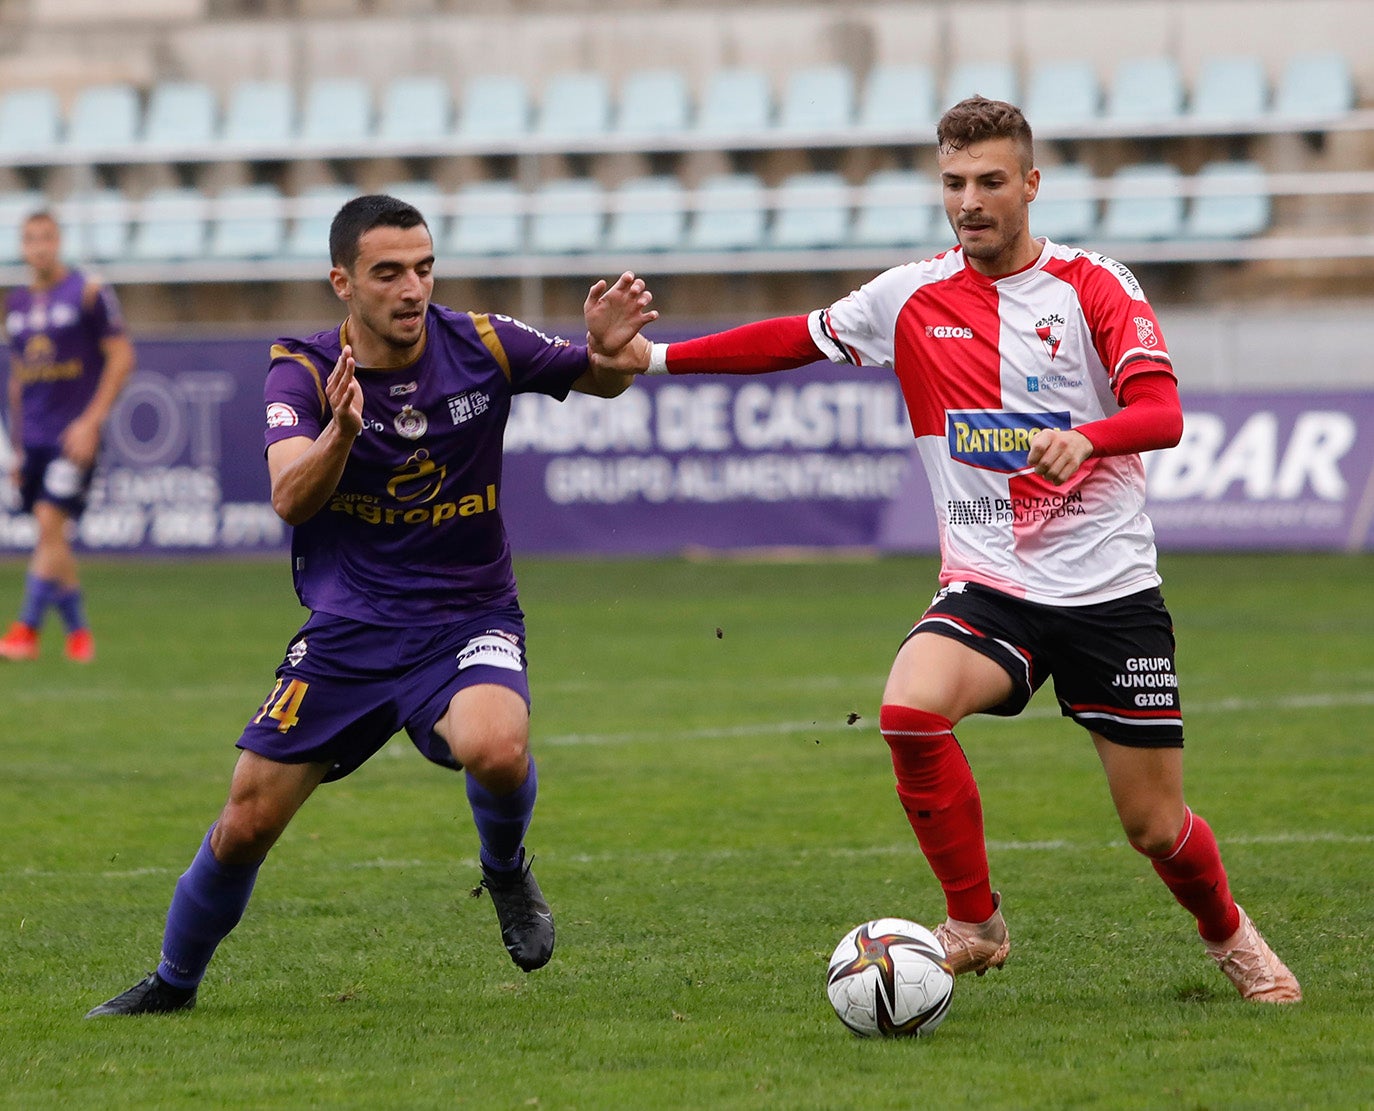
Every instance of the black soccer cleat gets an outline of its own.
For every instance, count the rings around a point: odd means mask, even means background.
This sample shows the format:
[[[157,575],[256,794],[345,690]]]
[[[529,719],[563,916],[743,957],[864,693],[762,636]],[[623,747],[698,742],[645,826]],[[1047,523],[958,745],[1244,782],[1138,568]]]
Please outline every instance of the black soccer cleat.
[[[195,1007],[197,988],[179,988],[168,983],[154,971],[141,981],[123,993],[90,1010],[85,1017],[89,1018],[110,1015],[132,1015],[166,1013]]]
[[[531,872],[532,857],[527,862],[522,848],[519,867],[509,871],[495,871],[483,864],[481,883],[472,893],[479,896],[483,887],[487,890],[496,909],[503,942],[514,963],[527,973],[547,964],[554,950],[555,932],[551,910]]]

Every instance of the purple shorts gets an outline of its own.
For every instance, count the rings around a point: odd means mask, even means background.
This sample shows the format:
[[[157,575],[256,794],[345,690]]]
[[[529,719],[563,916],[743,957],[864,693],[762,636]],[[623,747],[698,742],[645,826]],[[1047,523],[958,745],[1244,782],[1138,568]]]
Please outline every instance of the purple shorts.
[[[479,684],[497,684],[513,690],[529,704],[523,615],[517,607],[493,611],[453,625],[394,628],[366,624],[328,614],[314,613],[291,641],[270,694],[245,728],[236,746],[282,763],[331,762],[325,781],[337,780],[353,772],[404,728],[421,754],[434,763],[453,769],[459,768],[446,743],[433,731],[457,691]]]
[[[95,468],[82,468],[65,457],[59,447],[26,447],[20,477],[20,499],[23,512],[31,513],[39,500],[53,504],[73,520],[78,519],[84,511]]]

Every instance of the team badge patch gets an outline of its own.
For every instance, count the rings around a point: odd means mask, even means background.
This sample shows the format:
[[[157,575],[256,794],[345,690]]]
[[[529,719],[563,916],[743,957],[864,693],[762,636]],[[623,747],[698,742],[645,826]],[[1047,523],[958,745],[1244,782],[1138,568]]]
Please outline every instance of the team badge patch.
[[[283,403],[275,402],[267,406],[266,412],[267,428],[274,428],[296,426],[299,422],[298,414],[292,407]]]
[[[492,631],[472,638],[457,655],[458,670],[481,665],[516,671],[523,671],[523,663],[518,645],[511,640],[508,634],[498,631]]]
[[[1134,320],[1139,340],[1144,347],[1151,348],[1157,346],[1158,341],[1153,320],[1144,317],[1136,316]]]
[[[286,656],[286,662],[291,666],[296,666],[307,656],[307,643],[306,638],[302,638],[291,645]]]
[[[394,421],[394,427],[399,434],[408,439],[418,439],[426,433],[428,426],[428,420],[424,414],[407,403],[397,415]]]
[[[1057,314],[1052,314],[1036,322],[1036,332],[1052,361],[1055,357],[1062,338],[1065,322],[1063,317]]]

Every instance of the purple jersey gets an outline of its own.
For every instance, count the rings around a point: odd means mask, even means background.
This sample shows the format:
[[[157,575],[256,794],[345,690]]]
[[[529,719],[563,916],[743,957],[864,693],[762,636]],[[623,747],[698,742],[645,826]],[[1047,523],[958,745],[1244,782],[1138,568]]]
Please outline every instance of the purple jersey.
[[[67,426],[82,413],[95,393],[105,365],[101,342],[124,331],[118,300],[108,287],[93,285],[79,270],[70,270],[53,288],[41,291],[25,288],[10,291],[5,307],[5,326],[11,351],[10,375],[21,384],[22,443],[25,448],[57,447]]]
[[[503,440],[513,394],[535,391],[563,399],[588,366],[585,347],[547,336],[509,317],[464,313],[431,304],[427,314],[424,350],[415,361],[402,369],[356,370],[363,394],[363,430],[355,440],[337,488],[321,510],[293,530],[293,577],[298,597],[307,608],[372,624],[401,627],[444,624],[516,602],[516,591],[509,546],[500,513]],[[267,444],[298,436],[316,438],[330,418],[323,387],[347,339],[345,327],[274,345],[265,391]]]

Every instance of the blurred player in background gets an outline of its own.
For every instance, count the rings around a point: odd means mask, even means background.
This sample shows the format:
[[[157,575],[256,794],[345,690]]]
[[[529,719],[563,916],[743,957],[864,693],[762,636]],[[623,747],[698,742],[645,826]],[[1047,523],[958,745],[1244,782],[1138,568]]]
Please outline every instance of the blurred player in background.
[[[523,849],[538,790],[531,754],[524,626],[501,511],[502,440],[513,394],[536,391],[562,399],[572,390],[613,398],[632,383],[629,375],[590,366],[586,347],[547,336],[509,317],[462,312],[431,304],[434,259],[431,234],[420,212],[396,198],[370,194],[345,203],[330,228],[331,284],[349,312],[343,326],[273,346],[265,390],[267,459],[274,509],[293,527],[292,562],[295,588],[310,617],[290,642],[271,692],[242,734],[227,803],[173,892],[157,971],[89,1015],[167,1012],[190,1007],[215,948],[241,919],[263,858],[318,784],[348,776],[404,727],[423,756],[446,768],[466,770],[466,789],[480,840],[481,882],[494,903],[504,944],[518,967],[531,972],[551,959],[555,924]],[[626,274],[613,286],[593,285],[584,307],[588,334],[615,352],[656,316],[642,282]]]
[[[5,302],[4,324],[11,352],[8,390],[9,430],[16,456],[15,478],[23,511],[34,514],[38,532],[18,618],[0,640],[0,659],[29,660],[38,658],[40,630],[49,607],[57,610],[66,628],[65,655],[76,662],[91,662],[96,648],[87,623],[77,565],[71,545],[72,526],[84,510],[99,451],[102,427],[134,368],[134,351],[123,325],[119,304],[112,290],[61,261],[61,231],[52,214],[37,211],[22,224],[22,254],[32,276],[28,287],[11,291]]]
[[[1090,732],[1130,844],[1147,857],[1176,899],[1195,916],[1207,950],[1247,1000],[1282,1003],[1301,999],[1299,984],[1232,899],[1215,836],[1183,800],[1182,717],[1175,676],[1173,627],[1161,594],[1140,452],[1175,445],[1182,433],[1182,415],[1173,367],[1154,313],[1128,268],[1108,258],[1031,237],[1028,212],[1039,186],[1030,127],[1013,105],[974,97],[951,108],[937,131],[944,206],[959,246],[933,259],[894,268],[828,308],[665,346],[640,337],[605,365],[656,373],[760,373],[828,360],[895,370],[934,496],[942,550],[940,591],[899,648],[884,694],[880,725],[892,755],[899,796],[927,860],[944,889],[948,919],[936,930],[957,973],[1000,968],[1010,952],[1009,934],[990,880],[979,791],[953,727],[969,713],[1016,715],[1050,677],[1063,713]]]

